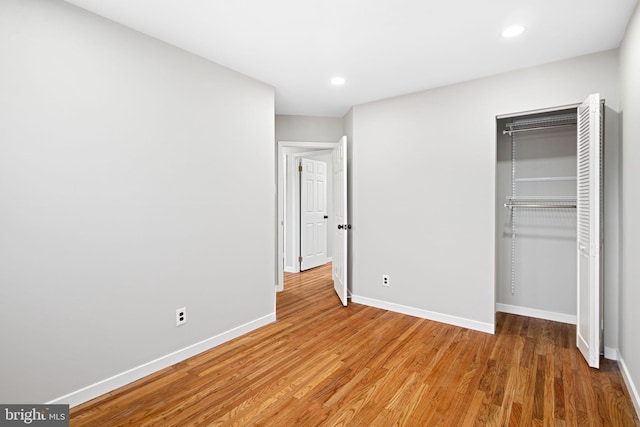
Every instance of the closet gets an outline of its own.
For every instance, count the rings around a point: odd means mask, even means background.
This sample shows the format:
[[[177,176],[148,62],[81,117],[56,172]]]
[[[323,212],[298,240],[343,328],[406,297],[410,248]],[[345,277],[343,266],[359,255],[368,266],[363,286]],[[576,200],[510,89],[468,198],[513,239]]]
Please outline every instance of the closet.
[[[534,112],[501,116],[497,118],[496,211],[496,310],[568,323],[577,324],[577,343],[590,365],[597,367],[602,341],[602,262],[602,159],[603,109],[598,95],[593,95],[580,105]]]

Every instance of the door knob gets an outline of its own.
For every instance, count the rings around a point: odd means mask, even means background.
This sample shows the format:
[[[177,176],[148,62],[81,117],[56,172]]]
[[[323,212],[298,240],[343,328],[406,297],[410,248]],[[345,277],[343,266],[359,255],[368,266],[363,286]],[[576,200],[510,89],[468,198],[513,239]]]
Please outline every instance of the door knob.
[[[338,227],[338,229],[343,229],[343,225],[341,224],[339,224]]]

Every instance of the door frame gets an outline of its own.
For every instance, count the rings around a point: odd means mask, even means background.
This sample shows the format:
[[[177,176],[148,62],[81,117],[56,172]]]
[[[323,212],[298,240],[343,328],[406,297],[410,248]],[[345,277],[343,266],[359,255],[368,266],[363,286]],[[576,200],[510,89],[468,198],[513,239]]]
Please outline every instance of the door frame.
[[[284,208],[285,192],[284,185],[285,179],[284,177],[286,165],[283,160],[284,154],[286,148],[305,148],[311,150],[327,149],[331,150],[338,147],[338,142],[316,142],[294,141],[277,141],[276,167],[277,175],[276,199],[277,197],[276,206],[277,211],[276,220],[277,247],[276,248],[276,275],[275,288],[278,293],[284,290],[284,282],[283,278],[284,272],[284,216],[285,206]]]

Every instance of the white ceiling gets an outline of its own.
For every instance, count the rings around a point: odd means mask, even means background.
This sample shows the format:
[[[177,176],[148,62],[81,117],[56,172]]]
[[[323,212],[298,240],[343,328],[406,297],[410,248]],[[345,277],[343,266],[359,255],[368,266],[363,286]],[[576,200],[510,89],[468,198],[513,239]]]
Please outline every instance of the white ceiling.
[[[618,47],[637,0],[366,0],[65,0],[71,3],[274,86],[276,95],[276,114],[343,116],[350,106],[385,98]],[[523,35],[514,39],[502,39],[499,34],[504,27],[515,23],[523,24],[527,29]],[[338,75],[346,79],[345,86],[335,87],[328,81]]]

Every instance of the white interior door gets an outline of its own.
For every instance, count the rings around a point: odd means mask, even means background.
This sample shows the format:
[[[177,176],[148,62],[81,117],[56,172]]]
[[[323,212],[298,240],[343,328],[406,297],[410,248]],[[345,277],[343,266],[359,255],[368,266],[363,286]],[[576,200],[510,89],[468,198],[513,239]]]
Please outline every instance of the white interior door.
[[[301,272],[327,263],[327,202],[327,164],[322,161],[300,158],[300,216],[301,220],[300,241],[301,249],[299,261]]]
[[[347,260],[348,230],[352,227],[348,225],[347,204],[347,137],[343,136],[336,147],[333,152],[333,182],[334,212],[335,224],[333,244],[333,268],[332,272],[334,283],[334,288],[344,306],[346,306],[348,301]]]
[[[602,329],[600,252],[601,238],[601,202],[602,168],[601,105],[598,93],[590,96],[578,107],[577,196],[577,323],[577,345],[590,367],[599,368],[601,328]]]

